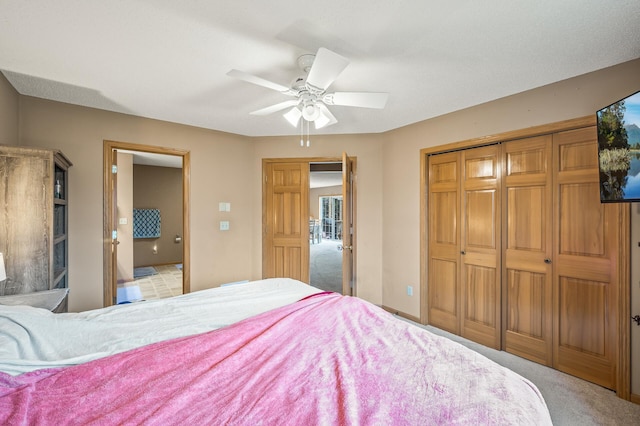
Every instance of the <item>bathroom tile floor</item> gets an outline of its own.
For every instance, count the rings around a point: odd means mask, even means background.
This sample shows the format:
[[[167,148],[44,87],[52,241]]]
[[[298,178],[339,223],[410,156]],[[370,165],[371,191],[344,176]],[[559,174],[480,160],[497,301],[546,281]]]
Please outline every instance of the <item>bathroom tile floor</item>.
[[[154,266],[158,273],[154,275],[139,278],[121,285],[126,286],[139,286],[143,300],[148,300],[165,298],[180,295],[182,294],[182,270],[178,268],[175,264]]]

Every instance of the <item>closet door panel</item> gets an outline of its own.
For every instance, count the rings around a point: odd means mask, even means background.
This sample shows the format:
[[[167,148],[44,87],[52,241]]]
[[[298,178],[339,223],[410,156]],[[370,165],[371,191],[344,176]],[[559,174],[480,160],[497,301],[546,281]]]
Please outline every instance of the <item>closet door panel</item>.
[[[459,193],[459,153],[449,153],[430,156],[429,161],[429,185],[428,204],[429,226],[428,299],[428,312],[430,324],[459,335],[459,304],[460,293],[459,288],[460,274],[459,270],[460,246],[459,214],[460,210]]]
[[[504,143],[505,157],[505,170],[506,216],[504,246],[504,257],[505,267],[503,272],[505,329],[503,337],[505,350],[536,362],[548,365],[552,365],[552,276],[551,272],[552,238],[551,136],[541,136]]]
[[[457,330],[458,293],[456,289],[457,271],[457,262],[453,262],[446,259],[442,259],[432,258],[429,264],[430,270],[429,292],[430,294],[430,310],[429,314],[430,324],[456,334]]]
[[[582,129],[554,134],[554,147],[556,154],[554,165],[554,175],[557,191],[557,206],[554,210],[557,242],[554,257],[554,305],[556,322],[554,328],[554,367],[558,369],[612,389],[616,389],[617,329],[618,281],[615,255],[620,237],[617,224],[619,205],[601,204],[599,198],[596,130],[594,126]]]
[[[500,349],[500,300],[501,296],[500,279],[500,181],[499,177],[500,169],[499,157],[500,149],[498,145],[467,150],[461,153],[463,167],[462,186],[462,200],[461,273],[461,291],[462,313],[461,336],[496,349]]]

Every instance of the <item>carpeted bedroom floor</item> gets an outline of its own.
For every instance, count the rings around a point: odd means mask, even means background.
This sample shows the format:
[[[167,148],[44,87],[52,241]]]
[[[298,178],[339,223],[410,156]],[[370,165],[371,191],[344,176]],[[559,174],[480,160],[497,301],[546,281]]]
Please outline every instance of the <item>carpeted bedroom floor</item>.
[[[320,243],[310,244],[310,284],[315,287],[327,291],[342,293],[342,252],[338,250],[338,246],[342,245],[342,241],[323,239]]]

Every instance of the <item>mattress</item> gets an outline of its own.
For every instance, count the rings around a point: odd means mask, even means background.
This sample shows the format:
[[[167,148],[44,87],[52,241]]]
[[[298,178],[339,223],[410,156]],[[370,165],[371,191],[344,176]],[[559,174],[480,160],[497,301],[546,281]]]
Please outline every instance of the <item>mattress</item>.
[[[53,314],[47,310],[26,306],[0,306],[0,371],[13,375],[41,369],[75,365],[168,339],[201,333],[224,327],[255,315],[292,303],[321,290],[295,280],[284,278],[276,278],[237,284],[195,292],[171,298],[120,305],[78,313]]]

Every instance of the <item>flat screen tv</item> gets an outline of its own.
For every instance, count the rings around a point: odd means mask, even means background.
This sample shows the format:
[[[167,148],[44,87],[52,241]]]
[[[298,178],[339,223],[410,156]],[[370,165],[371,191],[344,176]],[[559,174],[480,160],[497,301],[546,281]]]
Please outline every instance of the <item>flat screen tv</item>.
[[[600,197],[602,202],[625,202],[640,201],[640,91],[597,111],[597,123],[600,187]]]

